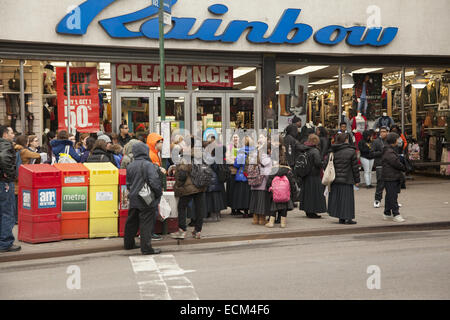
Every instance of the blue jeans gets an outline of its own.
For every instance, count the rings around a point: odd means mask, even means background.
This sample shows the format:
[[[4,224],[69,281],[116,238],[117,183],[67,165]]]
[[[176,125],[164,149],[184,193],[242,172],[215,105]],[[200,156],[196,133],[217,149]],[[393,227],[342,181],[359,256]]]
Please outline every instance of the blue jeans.
[[[368,102],[367,98],[360,98],[360,101],[358,105],[358,111],[362,113],[365,117],[366,115],[368,106]],[[364,110],[362,110],[363,104],[364,106]]]
[[[14,236],[12,231],[15,224],[15,214],[14,210],[15,206],[14,183],[0,182],[0,250],[9,249],[13,244],[15,240]],[[9,186],[9,191],[6,190],[7,186]]]

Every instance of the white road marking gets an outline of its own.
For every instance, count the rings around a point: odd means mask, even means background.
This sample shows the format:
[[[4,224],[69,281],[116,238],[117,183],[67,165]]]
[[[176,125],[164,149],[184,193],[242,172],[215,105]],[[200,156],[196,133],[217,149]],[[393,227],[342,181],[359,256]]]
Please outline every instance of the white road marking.
[[[195,272],[195,270],[182,270],[173,255],[163,255],[159,256],[137,256],[129,257],[138,283],[141,300],[200,300],[191,281],[184,275],[187,273]]]

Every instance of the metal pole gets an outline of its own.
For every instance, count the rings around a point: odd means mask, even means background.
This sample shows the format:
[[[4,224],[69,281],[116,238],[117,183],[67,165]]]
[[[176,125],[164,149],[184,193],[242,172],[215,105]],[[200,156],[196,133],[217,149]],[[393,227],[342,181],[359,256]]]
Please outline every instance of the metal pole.
[[[25,134],[26,129],[25,128],[26,124],[25,115],[25,89],[24,68],[24,60],[20,60],[20,106],[21,124],[21,128],[22,134]]]
[[[402,67],[401,78],[402,85],[401,92],[401,121],[402,133],[405,134],[405,76],[405,67]]]
[[[160,81],[161,103],[161,122],[165,121],[166,114],[165,105],[165,68],[164,35],[164,0],[159,0],[159,40],[160,52]]]
[[[71,106],[71,93],[70,74],[70,67],[69,62],[66,62],[66,68],[67,96],[67,103],[66,107],[67,121],[67,126],[68,130],[67,131],[69,134],[72,133],[71,127],[70,104]]]
[[[339,97],[338,116],[337,127],[339,128],[341,120],[342,114],[343,97],[342,82],[342,65],[340,65],[339,68]]]

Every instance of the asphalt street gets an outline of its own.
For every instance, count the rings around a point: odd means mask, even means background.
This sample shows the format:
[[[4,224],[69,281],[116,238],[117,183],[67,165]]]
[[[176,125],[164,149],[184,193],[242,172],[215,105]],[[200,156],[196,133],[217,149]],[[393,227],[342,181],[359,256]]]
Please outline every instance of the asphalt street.
[[[66,300],[89,299],[160,300],[181,299],[220,300],[351,299],[450,299],[450,231],[405,232],[267,240],[174,246],[164,247],[164,252],[157,256],[141,256],[138,250],[112,252],[70,257],[6,263],[0,264],[0,299],[47,299]]]

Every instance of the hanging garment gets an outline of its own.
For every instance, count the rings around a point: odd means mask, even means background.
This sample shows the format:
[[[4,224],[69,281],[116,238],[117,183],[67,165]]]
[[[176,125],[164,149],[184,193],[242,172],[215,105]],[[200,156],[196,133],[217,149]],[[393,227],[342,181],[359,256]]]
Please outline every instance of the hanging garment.
[[[436,155],[437,147],[437,138],[435,137],[430,137],[429,146],[429,151],[428,155],[431,161],[437,161],[437,153]]]

